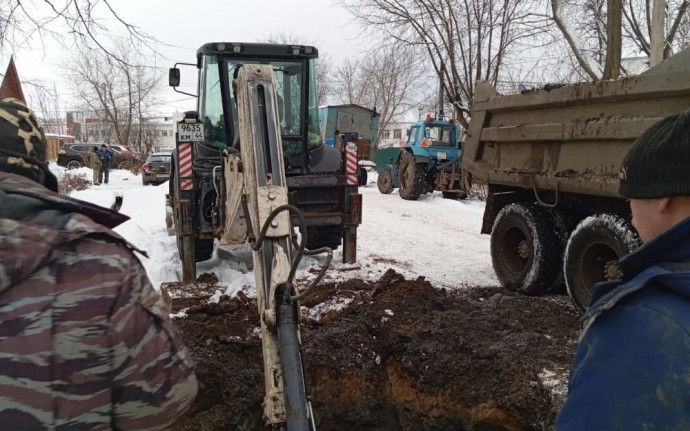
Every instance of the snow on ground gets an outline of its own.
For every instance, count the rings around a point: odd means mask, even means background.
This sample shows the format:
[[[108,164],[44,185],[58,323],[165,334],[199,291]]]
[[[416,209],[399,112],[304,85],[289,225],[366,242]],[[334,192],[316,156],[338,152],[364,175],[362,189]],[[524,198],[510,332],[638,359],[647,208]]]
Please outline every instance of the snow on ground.
[[[470,285],[497,285],[489,253],[489,236],[480,234],[484,206],[483,202],[446,200],[438,193],[421,197],[418,201],[406,201],[401,199],[396,191],[389,195],[380,194],[376,186],[376,174],[371,172],[368,186],[359,188],[363,198],[363,220],[358,232],[358,269],[342,264],[341,248],[334,253],[334,268],[328,272],[327,278],[333,280],[356,278],[376,280],[390,267],[410,278],[424,276],[437,287],[454,288]],[[180,265],[174,236],[169,236],[165,226],[165,195],[168,190],[168,183],[157,186],[142,186],[141,177],[128,171],[111,170],[109,184],[73,192],[71,196],[109,208],[118,193],[123,196],[123,205],[120,212],[130,216],[131,220],[116,228],[117,232],[133,244],[148,253],[148,258],[141,258],[153,285],[158,288],[163,281],[178,281],[181,277]],[[232,295],[242,288],[253,294],[252,258],[249,246],[243,245],[216,250],[212,259],[198,264],[197,273],[213,272],[227,289],[220,293]],[[324,258],[305,257],[297,276],[308,278],[314,276],[306,270],[319,264]],[[71,172],[91,178],[90,168],[81,168]],[[64,175],[64,170],[54,165],[50,167],[57,175]]]

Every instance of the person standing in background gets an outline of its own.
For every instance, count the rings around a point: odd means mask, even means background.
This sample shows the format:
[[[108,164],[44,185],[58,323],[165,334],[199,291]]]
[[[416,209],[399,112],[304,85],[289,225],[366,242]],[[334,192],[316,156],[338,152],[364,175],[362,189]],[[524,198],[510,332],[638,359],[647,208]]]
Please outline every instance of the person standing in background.
[[[103,183],[108,184],[109,178],[109,173],[110,163],[113,155],[111,151],[103,144],[97,154],[101,162],[101,166],[99,170],[99,183]]]
[[[92,151],[88,155],[88,162],[90,167],[93,171],[93,185],[100,185],[100,172],[102,165],[102,163],[98,154],[98,147],[94,146]]]

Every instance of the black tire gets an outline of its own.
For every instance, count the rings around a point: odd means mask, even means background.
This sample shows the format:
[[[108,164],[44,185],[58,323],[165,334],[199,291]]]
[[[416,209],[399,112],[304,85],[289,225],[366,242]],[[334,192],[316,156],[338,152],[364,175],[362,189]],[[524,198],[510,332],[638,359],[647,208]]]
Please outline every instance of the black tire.
[[[392,181],[392,176],[390,170],[386,169],[379,173],[377,181],[377,186],[380,193],[385,194],[390,194],[394,189]]]
[[[443,191],[442,194],[443,198],[448,199],[459,200],[463,200],[467,199],[468,196],[466,192],[462,191]]]
[[[341,244],[343,235],[343,228],[340,226],[313,226],[307,228],[307,240],[306,249],[313,250],[323,247],[328,247],[335,251]]]
[[[117,168],[120,169],[124,170],[125,169],[129,169],[131,165],[130,161],[125,160],[121,160],[117,165]]]
[[[214,247],[214,239],[202,239],[194,238],[195,256],[195,262],[199,262],[207,260],[211,258],[213,253]]]
[[[83,164],[80,160],[76,159],[71,159],[66,163],[65,167],[69,170],[81,168],[83,165]]]
[[[405,153],[402,157],[399,166],[399,180],[400,184],[399,189],[399,193],[402,199],[411,200],[416,200],[425,191],[425,166],[420,163],[416,163],[414,155],[410,153]]]
[[[366,186],[368,179],[368,174],[366,168],[362,167],[360,167],[359,172],[359,186]]]
[[[499,212],[493,225],[490,244],[493,267],[498,279],[504,287],[510,290],[529,295],[537,295],[557,289],[562,283],[562,260],[565,234],[555,216],[545,208],[531,204],[520,204],[514,203],[506,206]]]
[[[201,262],[209,259],[212,257],[214,246],[214,239],[199,239],[192,236],[193,245],[195,249],[195,262]],[[178,251],[181,261],[183,257],[182,237],[176,232],[176,236]]]
[[[626,220],[616,215],[610,214],[597,214],[586,218],[580,222],[570,236],[565,250],[564,265],[564,272],[568,293],[577,307],[581,310],[585,310],[590,302],[594,286],[597,282],[612,280],[620,278],[620,269],[617,263],[619,259],[639,247],[641,242],[636,232]]]

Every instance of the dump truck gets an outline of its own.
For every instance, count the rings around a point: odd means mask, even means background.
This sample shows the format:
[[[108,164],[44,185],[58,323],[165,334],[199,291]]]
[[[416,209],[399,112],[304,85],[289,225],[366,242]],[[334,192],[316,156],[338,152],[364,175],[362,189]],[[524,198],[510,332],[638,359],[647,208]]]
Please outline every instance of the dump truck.
[[[371,109],[355,104],[344,104],[340,105],[329,105],[319,107],[319,118],[321,137],[326,144],[338,148],[342,147],[336,143],[353,142],[357,146],[359,185],[366,185],[368,178],[368,169],[374,166],[374,160],[379,127],[380,115],[375,109]]]
[[[424,119],[414,122],[407,131],[407,140],[399,147],[390,147],[378,149],[375,156],[376,170],[378,172],[377,187],[382,194],[388,194],[398,187],[400,198],[408,200],[417,200],[421,195],[440,190],[445,198],[458,199],[465,199],[471,183],[470,177],[464,174],[461,168],[462,145],[458,123],[453,119],[438,118],[429,114]]]
[[[475,178],[488,183],[488,194],[481,232],[491,235],[490,245],[493,267],[500,283],[508,289],[534,295],[557,290],[564,284],[577,306],[584,310],[589,303],[595,282],[620,278],[619,258],[638,247],[640,242],[630,223],[631,215],[628,204],[618,193],[619,171],[623,157],[632,142],[650,126],[664,117],[690,107],[690,48],[681,52],[639,75],[621,79],[571,85],[551,86],[518,94],[500,95],[486,82],[478,81],[471,109],[471,120],[464,146],[462,165]]]

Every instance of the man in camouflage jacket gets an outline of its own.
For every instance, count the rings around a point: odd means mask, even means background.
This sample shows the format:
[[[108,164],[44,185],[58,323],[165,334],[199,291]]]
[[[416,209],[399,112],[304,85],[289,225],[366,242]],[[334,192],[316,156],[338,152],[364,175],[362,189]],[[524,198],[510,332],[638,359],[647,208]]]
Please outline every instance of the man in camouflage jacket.
[[[197,385],[190,357],[169,317],[167,308],[151,285],[132,245],[111,230],[128,218],[104,208],[57,194],[57,181],[45,166],[45,140],[32,112],[16,99],[3,99],[0,103],[0,430],[149,430],[166,429],[185,412],[196,395]]]

